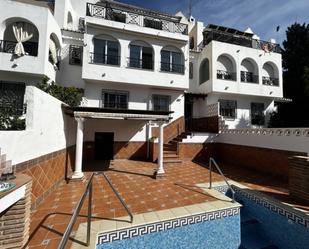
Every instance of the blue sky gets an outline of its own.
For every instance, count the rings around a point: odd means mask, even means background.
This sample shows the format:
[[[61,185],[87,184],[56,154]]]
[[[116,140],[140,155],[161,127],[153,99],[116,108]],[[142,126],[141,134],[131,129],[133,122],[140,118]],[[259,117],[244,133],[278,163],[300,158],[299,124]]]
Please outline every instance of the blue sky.
[[[202,21],[207,24],[210,23],[236,28],[244,31],[249,26],[262,40],[268,40],[271,38],[275,38],[280,44],[285,38],[285,28],[296,21],[302,23],[309,23],[309,0],[192,0],[193,4],[193,8],[192,13],[195,18]],[[121,2],[127,3],[157,10],[172,14],[174,14],[179,10],[188,13],[189,0],[118,0]],[[280,29],[278,33],[276,31],[276,27],[280,24]]]

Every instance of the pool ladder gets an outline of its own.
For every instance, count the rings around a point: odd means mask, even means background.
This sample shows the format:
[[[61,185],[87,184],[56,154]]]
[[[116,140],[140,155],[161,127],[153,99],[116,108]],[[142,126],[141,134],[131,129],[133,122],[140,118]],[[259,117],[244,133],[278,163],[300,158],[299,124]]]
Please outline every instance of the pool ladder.
[[[226,177],[224,175],[220,168],[214,159],[215,158],[210,157],[209,160],[209,189],[212,189],[212,171],[213,165],[215,166],[217,170],[223,178],[226,183],[232,194],[232,202],[235,202],[235,192],[231,186],[228,182]]]
[[[126,210],[130,217],[130,223],[134,222],[133,221],[133,216],[131,212],[126,204],[120,195],[104,172],[96,172],[91,174],[91,176],[81,197],[75,209],[67,227],[60,242],[58,246],[58,249],[64,249],[68,240],[69,240],[74,225],[83,205],[85,199],[88,194],[88,201],[87,225],[86,242],[82,242],[83,245],[88,246],[90,245],[90,231],[91,227],[92,207],[92,198],[93,180],[95,175],[103,175],[103,176],[123,206]]]

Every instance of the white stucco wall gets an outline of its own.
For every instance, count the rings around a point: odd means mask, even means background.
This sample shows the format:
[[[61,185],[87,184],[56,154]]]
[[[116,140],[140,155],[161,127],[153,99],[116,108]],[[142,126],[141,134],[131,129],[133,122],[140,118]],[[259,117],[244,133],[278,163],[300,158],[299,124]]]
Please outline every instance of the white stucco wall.
[[[92,107],[101,107],[102,94],[102,90],[114,90],[127,91],[129,94],[129,109],[146,110],[151,110],[152,104],[152,95],[154,94],[169,95],[171,98],[171,103],[170,110],[175,112],[171,114],[172,121],[182,116],[184,112],[184,97],[182,91],[169,90],[157,88],[153,88],[137,86],[133,86],[129,87],[125,84],[115,84],[108,82],[92,82],[94,83],[87,82],[86,85],[85,91],[86,105]]]
[[[61,105],[64,103],[32,86],[26,87],[25,102],[27,104],[26,125],[26,130],[22,131],[0,131],[0,143],[1,153],[6,154],[8,160],[12,160],[13,165],[19,163],[56,151],[60,150],[75,144],[76,127],[76,123],[74,119],[70,118],[62,112]]]
[[[189,75],[189,56],[187,40],[188,36],[181,35],[181,37],[185,37],[185,39],[178,40],[173,38],[174,33],[170,33],[166,38],[159,35],[147,34],[154,31],[148,28],[149,32],[141,33],[124,31],[123,29],[114,28],[120,23],[112,22],[111,27],[106,27],[102,25],[100,29],[96,27],[88,26],[84,41],[87,46],[84,47],[83,69],[82,78],[86,80],[93,80],[119,82],[130,84],[135,84],[147,86],[153,86],[165,88],[179,89],[183,90],[189,88],[189,83],[188,79]],[[120,66],[92,64],[90,63],[90,53],[93,52],[93,38],[97,35],[104,35],[102,34],[108,35],[118,40],[120,45]],[[145,70],[133,68],[128,68],[128,58],[130,57],[129,42],[136,41],[143,41],[151,45],[153,49],[154,59],[154,70]],[[160,71],[161,63],[161,49],[167,46],[173,46],[179,49],[183,53],[185,70],[183,74],[178,73],[162,72]],[[133,26],[139,27],[135,25],[128,24],[127,26]]]
[[[60,29],[49,8],[10,0],[2,0],[0,3],[0,9],[6,11],[0,11],[0,40],[2,40],[7,25],[15,21],[25,20],[33,24],[38,30],[39,35],[38,56],[24,56],[12,59],[12,54],[4,53],[0,53],[0,71],[8,71],[18,73],[26,73],[34,75],[46,75],[53,80],[55,79],[55,71],[48,60],[49,56],[49,43],[50,35],[54,33],[62,46],[61,33]]]
[[[286,128],[283,129],[271,129],[253,130],[249,130],[250,134],[247,134],[246,130],[231,130],[221,134],[216,138],[215,142],[230,144],[235,144],[240,145],[257,147],[274,149],[291,151],[309,153],[309,129],[295,128],[292,129]],[[271,130],[274,134],[269,134]],[[299,130],[299,134],[295,132]],[[278,133],[280,130],[280,134]],[[289,131],[289,133],[286,132]],[[243,134],[240,133],[243,132]]]

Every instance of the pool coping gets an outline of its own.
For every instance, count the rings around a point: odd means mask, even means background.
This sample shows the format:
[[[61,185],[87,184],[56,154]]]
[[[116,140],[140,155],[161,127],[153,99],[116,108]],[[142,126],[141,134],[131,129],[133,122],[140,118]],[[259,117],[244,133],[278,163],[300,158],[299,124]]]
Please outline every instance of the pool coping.
[[[215,189],[211,190],[207,190],[205,184],[197,184],[196,186],[203,188],[205,187],[204,192],[216,198],[217,200],[179,207],[149,212],[133,215],[133,223],[129,223],[129,216],[118,217],[112,220],[107,220],[93,221],[91,225],[91,238],[90,245],[87,247],[81,245],[77,243],[73,243],[71,247],[73,249],[88,248],[94,248],[99,244],[109,243],[116,240],[120,240],[154,232],[157,232],[183,226],[218,219],[224,218],[229,216],[238,215],[240,211],[241,204],[234,202],[229,198]],[[86,236],[87,223],[81,223],[74,237],[75,240],[84,241]]]

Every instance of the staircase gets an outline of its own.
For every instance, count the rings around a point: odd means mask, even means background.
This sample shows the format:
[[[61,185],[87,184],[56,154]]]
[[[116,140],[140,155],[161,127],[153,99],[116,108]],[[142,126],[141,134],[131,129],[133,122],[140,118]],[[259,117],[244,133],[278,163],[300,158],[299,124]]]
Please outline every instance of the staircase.
[[[180,160],[178,152],[178,143],[180,142],[189,135],[190,135],[190,132],[184,132],[182,133],[173,139],[163,145],[163,163],[166,164],[179,164],[183,161],[181,160]]]

